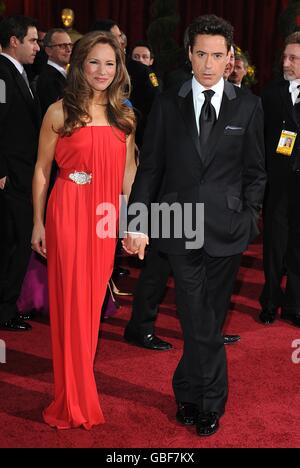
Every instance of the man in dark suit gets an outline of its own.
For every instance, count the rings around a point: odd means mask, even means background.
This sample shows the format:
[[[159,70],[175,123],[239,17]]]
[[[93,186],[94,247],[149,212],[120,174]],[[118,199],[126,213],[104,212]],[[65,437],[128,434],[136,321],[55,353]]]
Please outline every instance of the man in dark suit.
[[[265,90],[263,94],[263,105],[265,113],[265,135],[268,179],[269,183],[264,208],[264,261],[265,283],[261,297],[262,311],[259,317],[264,324],[270,324],[274,322],[278,311],[282,309],[281,318],[291,321],[295,326],[300,327],[300,216],[299,203],[300,171],[300,142],[299,138],[300,126],[300,32],[293,34],[286,39],[283,61],[284,79],[273,82]],[[287,272],[287,283],[284,291],[281,287],[283,274]],[[292,145],[286,144],[292,139]]]
[[[221,296],[224,303],[230,297],[240,263],[241,255],[257,232],[256,220],[261,207],[266,179],[264,164],[263,117],[260,100],[224,81],[223,75],[230,56],[230,50],[233,40],[233,27],[223,19],[208,15],[197,19],[189,28],[189,54],[194,73],[194,79],[186,83],[177,91],[164,92],[157,100],[150,115],[141,156],[141,160],[129,203],[129,222],[127,238],[122,242],[126,251],[143,259],[148,238],[146,233],[147,212],[137,220],[133,216],[135,208],[150,207],[160,189],[159,202],[166,204],[162,207],[164,219],[161,229],[165,230],[167,209],[174,211],[174,225],[170,224],[170,236],[160,235],[157,241],[157,249],[167,255],[175,278],[177,305],[184,337],[184,348],[183,355],[173,378],[173,388],[178,407],[177,420],[185,425],[196,424],[198,436],[210,436],[218,430],[220,418],[224,412],[227,395],[227,378],[226,359],[220,325],[224,318],[224,304],[214,300],[214,296]],[[204,204],[204,241],[199,238],[201,227],[201,209]],[[182,236],[178,235],[182,219],[185,221]],[[151,232],[155,220],[160,218],[152,216]]]
[[[70,61],[72,49],[72,44],[70,36],[62,29],[52,29],[45,35],[44,42],[45,50],[48,56],[48,61],[37,81],[37,93],[41,104],[42,114],[45,114],[49,106],[59,100],[63,97],[64,89],[66,84],[67,72],[67,67]]]
[[[160,351],[164,351],[172,349],[172,345],[158,337],[155,333],[155,323],[158,313],[159,305],[165,293],[168,279],[171,273],[171,269],[166,256],[159,252],[155,248],[150,250],[145,260],[136,288],[132,305],[132,314],[124,333],[125,340],[131,343],[151,350]],[[223,77],[226,82],[234,69],[235,57],[235,51],[233,46],[230,47],[230,60],[225,69]],[[240,335],[230,335],[226,334],[224,337],[224,344],[230,345],[240,341]],[[229,307],[229,299],[228,295],[228,303],[223,304],[226,312]],[[185,39],[185,45],[186,53],[188,56],[188,52]],[[227,314],[225,311],[224,316],[224,321]],[[220,294],[215,299],[220,299]]]
[[[2,243],[0,247],[0,328],[7,330],[28,330],[32,328],[19,317],[16,304],[28,264],[31,252],[30,245],[33,219],[31,196],[31,184],[36,159],[40,124],[40,111],[38,100],[30,88],[27,76],[24,70],[24,64],[32,64],[39,49],[38,42],[38,36],[35,21],[26,17],[18,16],[5,19],[0,23],[0,41],[3,51],[0,57],[0,78],[5,84],[6,94],[4,102],[0,104],[0,191]]]
[[[152,67],[154,60],[153,50],[146,42],[140,41],[133,46],[130,57],[127,61],[127,69],[131,79],[132,88],[130,98],[137,115],[136,144],[141,149],[148,116],[151,110],[154,100],[161,91],[162,87]]]

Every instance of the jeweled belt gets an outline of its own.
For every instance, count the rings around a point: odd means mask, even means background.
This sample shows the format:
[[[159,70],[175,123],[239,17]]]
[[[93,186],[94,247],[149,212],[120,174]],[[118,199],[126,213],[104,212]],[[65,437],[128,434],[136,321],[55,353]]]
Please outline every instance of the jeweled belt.
[[[92,173],[88,173],[83,171],[76,171],[64,169],[60,169],[59,172],[59,177],[63,178],[63,179],[72,181],[78,185],[84,185],[91,184],[92,180]]]

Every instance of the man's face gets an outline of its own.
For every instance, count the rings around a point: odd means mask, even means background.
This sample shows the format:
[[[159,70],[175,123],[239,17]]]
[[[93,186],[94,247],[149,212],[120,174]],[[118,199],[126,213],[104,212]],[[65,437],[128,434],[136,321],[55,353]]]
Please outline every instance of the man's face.
[[[62,67],[66,67],[70,61],[70,58],[72,50],[72,42],[70,36],[66,33],[54,33],[51,40],[51,45],[45,49],[48,56],[50,60],[51,60],[58,65]]]
[[[241,85],[242,82],[244,78],[247,74],[247,69],[242,59],[236,59],[235,62],[235,64],[233,72],[230,76],[230,81],[236,85]]]
[[[300,78],[300,44],[289,44],[285,49],[283,56],[283,66],[284,78],[287,80],[292,81]]]
[[[220,81],[224,74],[226,66],[229,62],[230,56],[230,51],[228,51],[226,41],[224,37],[219,35],[211,36],[213,35],[197,35],[193,49],[190,48],[189,55],[195,77],[200,84],[209,89]]]
[[[151,53],[149,49],[146,47],[142,47],[138,46],[140,47],[135,47],[132,53],[132,58],[133,60],[138,61],[148,66],[152,66],[154,61],[151,57]]]
[[[231,47],[230,52],[230,58],[229,62],[225,68],[224,79],[227,80],[234,70],[235,62],[235,52],[233,47]]]
[[[38,33],[36,27],[29,27],[27,33],[27,34],[22,42],[14,36],[11,40],[11,44],[15,52],[15,56],[18,61],[22,64],[33,64],[37,53],[40,49],[38,42]]]
[[[111,28],[111,32],[117,39],[121,47],[122,47],[122,34],[118,26],[116,25]]]

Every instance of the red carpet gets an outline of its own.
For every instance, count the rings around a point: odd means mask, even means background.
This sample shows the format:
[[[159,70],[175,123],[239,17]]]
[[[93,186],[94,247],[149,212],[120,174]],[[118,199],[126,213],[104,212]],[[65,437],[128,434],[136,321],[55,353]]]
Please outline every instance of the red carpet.
[[[280,320],[270,327],[264,327],[257,322],[259,308],[258,299],[263,278],[260,245],[253,245],[244,258],[226,330],[229,333],[238,333],[243,337],[240,344],[228,348],[230,393],[226,413],[221,422],[221,428],[217,435],[205,440],[197,438],[194,428],[187,429],[178,425],[174,419],[175,409],[171,386],[171,377],[181,354],[182,340],[175,314],[173,284],[171,279],[165,301],[161,308],[157,328],[158,335],[172,342],[175,350],[166,353],[152,352],[126,344],[121,337],[130,313],[130,300],[123,301],[124,306],[115,318],[108,319],[103,325],[96,365],[96,376],[103,409],[107,423],[89,432],[81,429],[61,432],[49,428],[41,420],[41,410],[51,401],[52,377],[49,325],[44,322],[33,322],[33,332],[26,334],[16,334],[0,332],[0,339],[5,340],[7,345],[7,364],[0,364],[0,447],[67,447],[142,448],[261,447],[300,447],[299,425],[300,417],[300,399],[299,388],[300,366],[292,363],[292,342],[300,337],[300,330]],[[133,287],[137,271],[133,268],[131,279],[126,282],[126,287]]]

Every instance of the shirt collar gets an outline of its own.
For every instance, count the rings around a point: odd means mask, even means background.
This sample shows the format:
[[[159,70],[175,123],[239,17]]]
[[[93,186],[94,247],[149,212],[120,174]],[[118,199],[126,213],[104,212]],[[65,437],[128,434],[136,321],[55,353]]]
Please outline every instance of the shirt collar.
[[[10,55],[5,53],[1,53],[1,55],[5,57],[13,63],[13,64],[17,69],[22,76],[24,69],[23,65]]]
[[[64,77],[67,77],[67,73],[65,68],[60,66],[54,62],[50,60],[48,60],[47,64],[50,66],[54,67],[56,69],[62,74],[63,74]]]
[[[194,75],[192,82],[192,85],[193,93],[195,97],[200,97],[203,92],[209,88],[204,87],[201,83],[200,84],[197,80]],[[209,89],[213,90],[217,96],[222,97],[224,92],[224,80],[222,77],[219,82],[215,85]]]
[[[298,90],[298,86],[300,85],[300,79],[298,79],[296,80],[290,81],[290,84],[289,89],[290,93],[293,93],[294,91]]]

